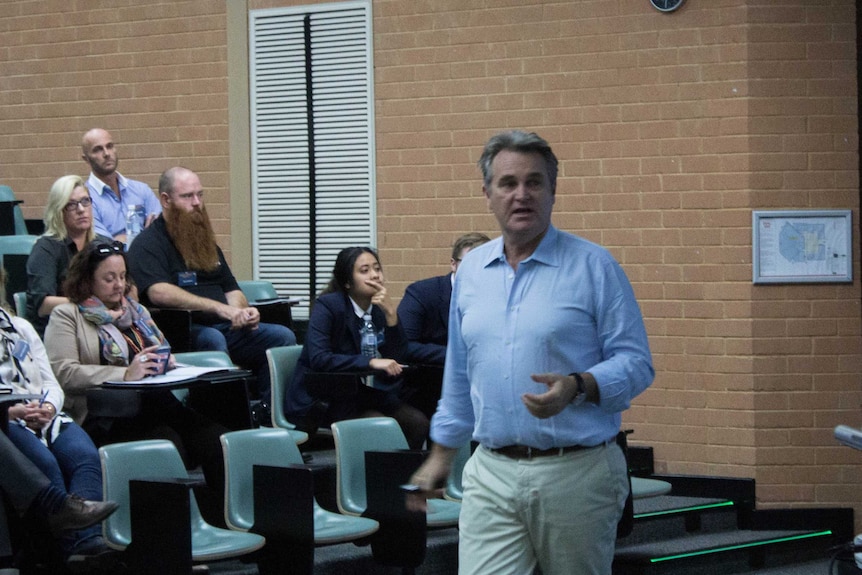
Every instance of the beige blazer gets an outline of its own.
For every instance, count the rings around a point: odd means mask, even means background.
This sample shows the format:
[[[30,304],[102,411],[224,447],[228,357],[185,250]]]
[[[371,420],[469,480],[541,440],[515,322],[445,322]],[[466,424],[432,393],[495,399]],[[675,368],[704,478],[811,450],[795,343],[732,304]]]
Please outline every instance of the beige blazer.
[[[80,425],[87,415],[86,390],[99,385],[107,380],[122,380],[127,368],[120,366],[101,365],[99,336],[97,327],[83,317],[76,304],[68,303],[57,307],[52,311],[44,337],[47,353],[53,370],[65,393],[64,410]]]

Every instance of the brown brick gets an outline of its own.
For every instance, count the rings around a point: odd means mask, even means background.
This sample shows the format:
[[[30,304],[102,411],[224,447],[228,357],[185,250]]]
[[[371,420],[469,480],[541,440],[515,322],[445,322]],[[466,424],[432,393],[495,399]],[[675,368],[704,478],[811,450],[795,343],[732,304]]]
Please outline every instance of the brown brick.
[[[513,127],[536,130],[550,141],[562,162],[554,223],[611,248],[635,286],[652,342],[658,380],[622,418],[636,423],[638,441],[656,447],[657,467],[666,471],[757,477],[759,501],[777,506],[825,503],[862,509],[855,483],[861,465],[850,450],[831,444],[830,427],[855,418],[862,403],[858,386],[862,365],[861,285],[751,285],[751,209],[859,208],[855,4],[846,0],[812,8],[803,1],[692,3],[669,19],[643,7],[602,0],[586,3],[511,0],[487,6],[456,0],[420,3],[401,0],[373,1],[378,238],[395,298],[411,280],[446,271],[451,240],[469,229],[500,234],[483,198],[476,163],[483,142],[496,130]],[[229,163],[248,159],[230,159],[227,85],[248,80],[228,77],[225,2],[146,0],[105,8],[46,1],[9,0],[0,4],[0,107],[1,182],[13,186],[28,217],[40,217],[46,191],[58,174],[84,172],[78,153],[81,133],[96,124],[110,129],[120,141],[124,173],[153,185],[166,164],[184,163],[204,172],[219,239],[229,256]],[[249,10],[304,5],[298,0],[248,0]]]

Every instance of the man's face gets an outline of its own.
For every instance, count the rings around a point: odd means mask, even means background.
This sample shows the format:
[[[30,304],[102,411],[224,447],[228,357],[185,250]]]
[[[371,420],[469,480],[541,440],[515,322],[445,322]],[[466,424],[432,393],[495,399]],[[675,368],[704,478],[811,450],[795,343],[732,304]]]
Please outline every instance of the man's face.
[[[177,209],[187,213],[201,212],[203,207],[203,196],[204,192],[198,176],[192,172],[182,172],[175,177],[173,184],[173,191],[169,194],[162,194],[162,205],[165,210]]]
[[[95,129],[88,132],[85,137],[82,148],[83,153],[82,157],[89,166],[94,174],[101,179],[104,176],[110,175],[116,171],[118,166],[118,157],[116,148],[111,136],[107,131]]]
[[[490,186],[483,186],[489,209],[496,217],[504,238],[524,242],[532,240],[544,233],[550,224],[552,210],[555,199],[550,183],[544,158],[539,153],[526,153],[504,150],[497,154],[492,162],[492,176]]]
[[[473,248],[471,247],[464,247],[458,255],[457,259],[450,259],[450,268],[453,275],[457,273],[458,268],[465,255]]]

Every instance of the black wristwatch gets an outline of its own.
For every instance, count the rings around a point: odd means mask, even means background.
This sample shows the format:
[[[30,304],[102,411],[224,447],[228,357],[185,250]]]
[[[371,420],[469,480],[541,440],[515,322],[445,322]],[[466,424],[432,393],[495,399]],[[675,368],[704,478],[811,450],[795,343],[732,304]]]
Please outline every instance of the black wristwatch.
[[[576,381],[577,387],[577,392],[573,399],[572,398],[571,404],[577,406],[583,404],[586,400],[586,396],[585,383],[583,378],[579,373],[575,372],[568,374],[573,377]]]

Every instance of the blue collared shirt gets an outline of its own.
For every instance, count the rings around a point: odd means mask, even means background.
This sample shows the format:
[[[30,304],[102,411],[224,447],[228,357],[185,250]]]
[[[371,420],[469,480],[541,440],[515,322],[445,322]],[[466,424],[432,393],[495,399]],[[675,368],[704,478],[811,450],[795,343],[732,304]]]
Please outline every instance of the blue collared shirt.
[[[144,205],[145,218],[152,214],[159,215],[162,211],[161,204],[151,188],[145,183],[129,179],[117,173],[120,192],[122,199],[118,199],[111,188],[91,173],[86,183],[92,200],[93,221],[95,233],[112,238],[119,234],[125,234],[127,206],[132,205]]]
[[[621,424],[621,412],[653,382],[654,372],[643,319],[626,274],[606,249],[551,226],[534,253],[513,270],[504,256],[502,237],[470,250],[456,273],[449,320],[449,332],[442,397],[432,421],[431,438],[442,445],[457,448],[471,437],[489,449],[516,444],[542,449],[575,445],[596,445],[614,438]],[[597,379],[601,403],[569,406],[556,416],[541,420],[531,415],[521,400],[522,393],[543,393],[548,387],[531,381],[530,374],[588,372]]]

